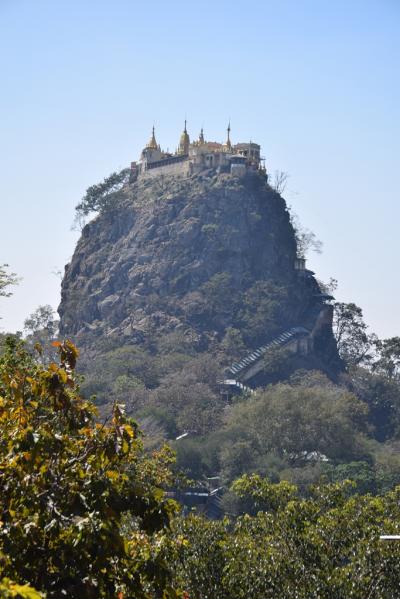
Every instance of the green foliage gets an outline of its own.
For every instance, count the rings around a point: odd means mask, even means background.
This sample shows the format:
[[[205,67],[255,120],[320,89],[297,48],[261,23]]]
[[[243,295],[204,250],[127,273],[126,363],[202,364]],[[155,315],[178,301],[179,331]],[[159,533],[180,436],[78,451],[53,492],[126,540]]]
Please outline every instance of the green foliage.
[[[8,264],[0,264],[0,297],[9,297],[13,294],[8,288],[15,285],[19,282],[19,278],[14,274],[16,273],[11,273],[7,272]]]
[[[0,596],[4,599],[18,598],[19,599],[41,599],[45,596],[43,594],[38,592],[29,585],[21,585],[14,582],[4,577],[3,580],[0,580]]]
[[[2,264],[0,267],[0,297],[8,297],[13,294],[8,290],[9,287],[17,284],[19,280],[15,273],[8,273],[7,270],[8,264]]]
[[[269,382],[275,382],[279,380],[285,380],[292,368],[293,359],[296,357],[287,347],[275,347],[272,349],[268,349],[263,356],[263,372]]]
[[[176,443],[178,465],[188,476],[200,480],[204,476],[220,475],[225,484],[239,476],[252,472],[269,476],[273,481],[287,480],[299,486],[301,492],[324,476],[335,482],[353,476],[359,491],[383,492],[400,482],[400,463],[396,456],[396,442],[400,433],[400,386],[395,373],[372,367],[353,367],[335,384],[319,371],[296,371],[286,385],[270,386],[251,397],[235,396],[228,406],[226,397],[220,393],[218,381],[225,366],[244,354],[245,345],[239,327],[229,326],[221,340],[206,352],[199,353],[196,349],[197,339],[192,329],[178,330],[159,337],[155,345],[128,345],[116,347],[110,342],[104,344],[98,360],[87,362],[82,390],[86,397],[96,393],[102,417],[110,415],[108,406],[114,401],[125,404],[128,414],[135,416],[144,427],[146,447],[159,447],[164,440],[173,440],[182,432],[190,432],[190,437]],[[294,365],[292,355],[285,347],[264,355],[264,376],[272,383],[288,376]],[[238,513],[244,507],[227,494],[223,501],[229,513]],[[219,285],[231,282],[223,276],[212,281],[212,292],[218,294]]]
[[[390,380],[396,379],[400,383],[400,336],[378,341],[376,345],[378,353],[378,358],[373,367],[374,371],[382,374]]]
[[[381,445],[377,448],[374,457],[374,470],[376,487],[380,493],[386,492],[399,484],[400,478],[400,450],[399,441],[393,441]]]
[[[365,461],[356,461],[343,464],[339,464],[335,466],[328,464],[324,464],[324,474],[333,482],[339,482],[347,480],[351,480],[355,485],[355,489],[360,493],[375,493],[377,489],[376,473],[372,464]]]
[[[82,368],[85,373],[85,378],[82,384],[82,393],[87,397],[99,393],[104,403],[110,399],[129,403],[131,399],[131,392],[144,385],[151,387],[158,383],[158,378],[154,368],[152,359],[147,351],[134,345],[127,345],[102,352],[94,362],[88,362],[84,357]],[[120,382],[121,386],[124,380],[125,387],[121,396]]]
[[[396,380],[400,383],[400,336],[381,340],[374,334],[368,333],[368,327],[364,321],[361,308],[352,303],[342,303],[336,302],[334,306],[333,328],[340,356],[350,369],[361,366],[389,380]]]
[[[362,309],[353,303],[345,303],[335,302],[334,307],[333,330],[335,336],[340,357],[341,357],[348,366],[355,366],[364,363],[370,362],[373,356],[373,350],[376,337],[368,334],[367,329],[368,328],[363,319]]]
[[[219,452],[219,458],[224,480],[228,482],[245,473],[253,470],[257,470],[257,459],[260,454],[255,449],[255,444],[250,431],[249,432],[240,430],[230,433],[228,421],[228,429]]]
[[[203,476],[209,473],[204,460],[205,452],[201,442],[189,436],[190,437],[180,440],[176,443],[177,461],[176,465],[179,470],[191,479],[198,480],[202,480]]]
[[[296,387],[283,384],[278,384],[258,393],[255,398],[232,407],[227,420],[226,431],[228,440],[241,441],[247,443],[254,456],[263,457],[272,451],[292,464],[302,464],[315,452],[334,460],[343,460],[368,454],[365,444],[367,407],[353,395],[344,389],[336,388],[332,389],[316,386],[312,388]]]
[[[82,199],[80,203],[75,207],[78,215],[86,216],[92,212],[102,212],[113,207],[115,204],[115,192],[119,191],[123,184],[127,182],[129,175],[129,169],[124,169],[118,173],[114,172],[103,180],[101,183],[94,185],[88,188],[85,195]]]
[[[380,442],[385,441],[393,437],[398,438],[400,431],[400,382],[394,378],[386,376],[382,373],[378,373],[362,367],[351,369],[351,377],[349,382],[349,386],[358,397],[368,405],[369,411],[368,419],[371,424],[374,437]]]
[[[210,522],[196,516],[176,520],[174,528],[176,535],[183,535],[188,541],[181,546],[181,558],[175,565],[177,579],[194,599],[210,599],[215,596],[230,599],[257,597],[334,598],[377,599],[397,597],[400,583],[400,545],[379,540],[381,534],[398,534],[400,530],[400,487],[382,497],[362,496],[349,496],[352,486],[347,482],[310,488],[307,499],[299,498],[295,487],[286,483],[275,485],[258,477],[245,477],[235,483],[234,488],[243,496],[263,504],[264,509],[253,516],[245,515],[233,520],[226,519],[219,522]]]
[[[281,329],[282,323],[288,323],[288,315],[287,313],[289,305],[287,292],[286,288],[275,284],[270,281],[257,281],[254,285],[247,290],[244,297],[243,306],[238,317],[244,334],[248,338],[258,340],[259,342],[264,341]]]
[[[212,315],[212,313],[223,314],[225,313],[230,314],[233,309],[235,301],[235,296],[232,284],[232,279],[230,273],[222,272],[214,275],[205,283],[202,285],[201,289],[206,299],[208,309]]]
[[[144,386],[142,381],[138,378],[134,376],[129,376],[125,374],[117,376],[113,384],[113,391],[117,394],[125,394],[138,389],[142,389]]]
[[[199,381],[195,374],[186,370],[177,374],[168,375],[150,398],[150,405],[162,407],[172,414],[177,426],[177,430],[182,431],[190,430],[201,435],[207,434],[219,426],[221,414],[221,401],[218,395],[210,388],[209,384]]]
[[[249,497],[254,501],[256,508],[265,511],[276,511],[285,507],[291,501],[295,499],[297,490],[295,486],[286,481],[281,481],[276,484],[271,484],[269,480],[261,478],[259,475],[254,474],[252,475],[245,475],[241,478],[236,480],[232,485],[231,490],[242,499]]]
[[[172,458],[170,452],[162,450],[148,457],[143,454],[136,424],[125,417],[120,407],[116,404],[109,424],[95,423],[95,408],[79,396],[74,376],[74,370],[78,352],[70,342],[59,343],[60,364],[52,363],[46,368],[34,363],[20,344],[11,338],[0,363],[0,572],[2,577],[27,583],[50,597],[117,597],[147,597],[157,595],[168,597],[177,596],[168,590],[170,577],[165,555],[174,548],[169,544],[168,527],[174,504],[164,498],[160,487],[172,483],[169,467]]]
[[[24,330],[28,336],[34,336],[43,332],[46,336],[46,340],[50,339],[51,341],[55,336],[58,329],[58,322],[54,317],[54,309],[49,305],[38,306],[36,311],[29,316],[24,322]]]
[[[242,335],[239,329],[232,327],[228,327],[223,338],[221,343],[221,347],[223,350],[231,360],[238,359],[245,353],[246,349],[243,339]]]
[[[3,354],[6,348],[9,338],[13,338],[17,341],[21,339],[22,335],[21,331],[14,334],[6,333],[0,333],[0,356]]]
[[[175,573],[177,580],[188,592],[189,599],[211,599],[219,596],[224,598],[223,569],[225,563],[224,554],[224,544],[226,537],[227,522],[209,521],[195,515],[191,515],[184,519],[176,519],[174,523],[174,532],[177,538],[182,537],[187,541],[181,547],[180,559],[175,562]]]
[[[49,305],[38,306],[36,311],[29,316],[24,322],[25,339],[27,346],[30,350],[36,350],[36,356],[45,363],[55,359],[55,354],[54,347],[50,344],[56,337],[58,333],[58,326],[59,322],[55,317],[53,308]]]

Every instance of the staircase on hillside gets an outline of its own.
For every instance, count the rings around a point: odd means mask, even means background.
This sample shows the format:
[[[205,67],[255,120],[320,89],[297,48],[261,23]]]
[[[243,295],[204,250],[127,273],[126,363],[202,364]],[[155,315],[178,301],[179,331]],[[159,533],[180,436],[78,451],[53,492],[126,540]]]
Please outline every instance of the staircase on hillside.
[[[307,346],[303,346],[302,349],[308,351],[308,340],[310,336],[310,331],[304,327],[300,326],[291,328],[285,331],[265,345],[261,346],[246,356],[241,360],[232,364],[227,372],[235,377],[223,379],[219,382],[222,388],[228,391],[253,394],[255,390],[241,381],[247,381],[252,378],[263,369],[262,358],[269,350],[291,345],[295,345],[294,351],[298,351],[299,347],[299,341],[302,339],[306,340]]]

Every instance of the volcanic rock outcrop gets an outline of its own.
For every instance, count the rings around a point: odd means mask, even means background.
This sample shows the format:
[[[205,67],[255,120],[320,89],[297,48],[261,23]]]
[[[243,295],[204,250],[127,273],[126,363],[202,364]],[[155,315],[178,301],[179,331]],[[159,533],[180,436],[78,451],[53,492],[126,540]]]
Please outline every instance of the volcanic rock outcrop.
[[[100,214],[85,226],[71,261],[66,267],[62,287],[62,300],[59,308],[61,334],[77,341],[79,346],[89,346],[100,339],[109,339],[118,344],[138,344],[151,349],[164,336],[178,331],[192,342],[197,352],[215,350],[229,331],[238,331],[246,348],[250,351],[291,327],[303,326],[312,331],[321,313],[325,310],[324,326],[314,352],[328,369],[338,360],[324,297],[311,273],[296,270],[296,239],[284,199],[269,186],[266,175],[251,172],[242,178],[210,171],[190,177],[163,177],[141,180],[122,189],[109,209]]]

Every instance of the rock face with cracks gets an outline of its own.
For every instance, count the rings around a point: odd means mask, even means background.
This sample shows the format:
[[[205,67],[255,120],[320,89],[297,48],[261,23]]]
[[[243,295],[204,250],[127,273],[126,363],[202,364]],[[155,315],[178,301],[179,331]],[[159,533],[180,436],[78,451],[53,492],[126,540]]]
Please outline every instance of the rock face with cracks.
[[[229,329],[239,330],[247,348],[255,347],[290,326],[305,325],[318,308],[318,285],[313,277],[300,277],[295,269],[296,240],[284,199],[270,187],[264,174],[252,173],[241,179],[228,175],[208,172],[191,178],[169,177],[139,181],[117,192],[113,206],[85,226],[70,263],[66,267],[62,287],[62,299],[59,309],[62,335],[71,337],[82,347],[101,337],[112,338],[120,344],[150,344],[155,340],[174,331],[181,331],[201,351],[219,343]]]

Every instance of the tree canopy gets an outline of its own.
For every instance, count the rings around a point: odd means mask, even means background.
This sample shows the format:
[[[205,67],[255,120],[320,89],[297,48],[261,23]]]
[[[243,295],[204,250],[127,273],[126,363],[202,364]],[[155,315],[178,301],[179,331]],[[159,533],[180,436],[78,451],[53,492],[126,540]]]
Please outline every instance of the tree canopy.
[[[123,185],[128,179],[129,173],[129,169],[124,169],[119,172],[113,172],[100,183],[91,186],[87,189],[85,194],[80,202],[76,207],[77,215],[78,219],[86,216],[93,212],[101,212],[113,206],[115,197],[112,195],[116,192],[120,190]]]
[[[177,596],[170,586],[171,579],[165,557],[169,541],[168,530],[171,517],[175,511],[175,504],[165,498],[161,487],[171,483],[170,452],[164,449],[151,456],[142,454],[142,444],[135,422],[125,417],[121,407],[115,404],[110,422],[96,423],[94,406],[79,396],[74,373],[78,351],[69,341],[58,345],[60,361],[45,368],[32,360],[18,340],[10,338],[0,363],[0,576],[6,588],[12,584],[29,585],[50,597],[121,597]],[[36,597],[29,589],[24,593],[9,596]]]
[[[146,454],[136,422],[125,416],[122,406],[115,403],[110,420],[98,422],[93,404],[80,396],[75,373],[78,352],[70,342],[54,343],[60,358],[46,367],[28,353],[21,341],[10,336],[0,359],[0,596],[33,599],[44,597],[104,597],[162,599],[183,597],[187,599],[267,597],[391,599],[400,585],[399,561],[400,547],[380,540],[380,534],[399,533],[400,487],[392,488],[399,478],[400,467],[395,445],[377,448],[369,438],[368,406],[345,387],[332,384],[320,373],[297,373],[288,384],[272,385],[225,410],[224,421],[209,438],[207,452],[194,439],[184,445],[188,460],[216,462],[211,453],[218,452],[224,480],[230,488],[223,500],[227,516],[221,521],[210,521],[193,512],[184,518],[162,490],[176,485],[172,452],[163,446]],[[209,412],[210,391],[198,383],[213,366],[198,357],[192,364],[185,387],[169,377],[157,393],[158,410],[175,394],[182,398],[177,417],[201,425],[201,414]],[[316,457],[317,485],[294,485],[294,472],[307,471],[309,457]],[[371,383],[362,379],[364,395]],[[126,392],[126,379],[117,383]],[[193,399],[187,391],[187,386],[193,388]],[[380,490],[380,495],[364,494]],[[379,475],[385,482],[379,488]]]
[[[177,534],[183,534],[188,540],[182,548],[182,558],[175,564],[176,574],[192,599],[210,599],[216,597],[227,599],[246,599],[250,597],[274,598],[279,597],[337,599],[393,599],[398,596],[400,581],[400,543],[379,540],[381,534],[399,534],[400,501],[400,487],[381,497],[349,495],[352,485],[349,480],[339,484],[323,485],[309,488],[306,498],[299,497],[297,487],[286,482],[274,484],[259,476],[245,476],[234,483],[232,490],[241,498],[253,503],[257,509],[255,515],[244,514],[234,520],[227,518],[218,522],[208,521],[194,514],[173,524]]]

